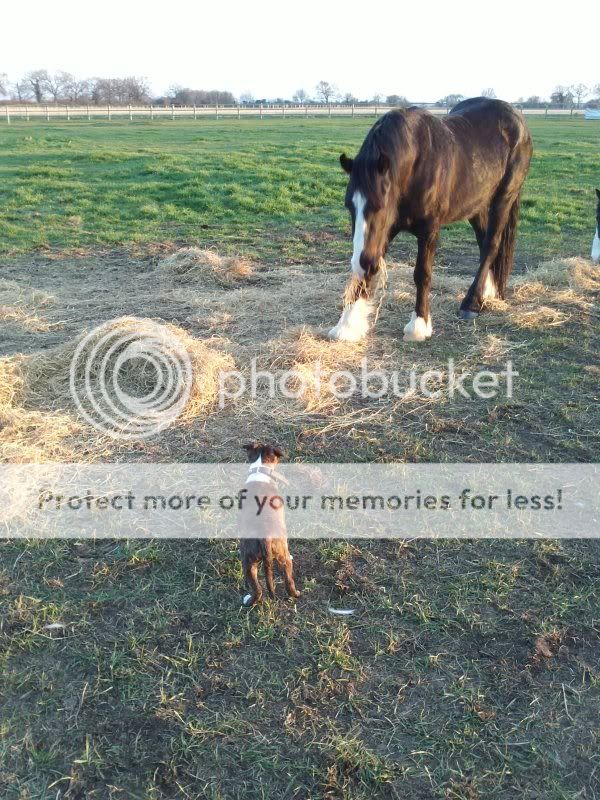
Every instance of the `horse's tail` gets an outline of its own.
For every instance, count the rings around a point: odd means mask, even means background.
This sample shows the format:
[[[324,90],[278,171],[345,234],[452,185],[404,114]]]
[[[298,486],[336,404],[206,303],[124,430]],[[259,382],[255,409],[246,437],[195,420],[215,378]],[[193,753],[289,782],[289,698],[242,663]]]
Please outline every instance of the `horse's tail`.
[[[506,286],[512,269],[520,205],[520,191],[510,209],[509,216],[503,232],[500,247],[491,268],[498,297],[504,299]]]

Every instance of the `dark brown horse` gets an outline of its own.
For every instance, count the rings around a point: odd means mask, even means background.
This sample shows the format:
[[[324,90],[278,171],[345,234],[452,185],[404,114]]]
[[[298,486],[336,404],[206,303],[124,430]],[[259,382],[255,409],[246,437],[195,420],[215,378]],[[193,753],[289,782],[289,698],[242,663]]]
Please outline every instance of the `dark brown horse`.
[[[521,189],[529,168],[532,152],[531,138],[522,114],[505,102],[483,98],[474,98],[458,103],[444,119],[418,108],[391,111],[376,122],[369,132],[356,158],[340,157],[341,166],[350,175],[345,203],[352,217],[354,250],[351,263],[353,272],[360,280],[351,284],[351,295],[338,324],[330,332],[331,339],[358,340],[367,333],[372,306],[370,302],[379,267],[391,241],[400,231],[408,231],[418,238],[418,252],[414,276],[417,291],[415,310],[404,330],[404,339],[421,341],[432,335],[429,299],[432,268],[440,227],[461,220],[470,220],[481,252],[479,270],[460,307],[461,319],[477,318],[487,297],[503,297],[512,265]]]

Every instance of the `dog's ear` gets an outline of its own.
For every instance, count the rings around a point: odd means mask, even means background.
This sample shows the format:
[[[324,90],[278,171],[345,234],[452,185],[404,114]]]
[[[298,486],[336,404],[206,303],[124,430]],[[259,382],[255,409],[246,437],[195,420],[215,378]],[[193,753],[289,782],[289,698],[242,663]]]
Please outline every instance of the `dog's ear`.
[[[343,170],[348,174],[350,174],[353,166],[354,160],[350,158],[344,153],[342,153],[339,160]]]
[[[273,446],[273,453],[280,459],[284,458],[284,453],[282,449],[277,446]]]
[[[243,449],[248,453],[249,453],[259,448],[261,446],[256,442],[253,442],[243,445]]]

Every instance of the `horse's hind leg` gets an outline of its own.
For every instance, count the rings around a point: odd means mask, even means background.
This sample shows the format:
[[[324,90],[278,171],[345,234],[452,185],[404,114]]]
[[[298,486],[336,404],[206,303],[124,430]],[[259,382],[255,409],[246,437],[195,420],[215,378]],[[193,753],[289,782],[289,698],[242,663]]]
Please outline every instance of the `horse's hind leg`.
[[[476,238],[480,253],[480,261],[483,257],[483,248],[488,222],[488,213],[487,210],[485,212],[481,212],[469,219],[469,222],[473,228]]]
[[[404,341],[422,341],[432,336],[432,326],[430,308],[430,292],[433,263],[438,239],[439,229],[427,225],[417,234],[418,242],[418,251],[414,275],[414,281],[417,288],[415,309],[408,324],[404,328]]]
[[[480,232],[476,226],[481,226],[482,220],[481,215],[475,223],[471,219],[480,247],[480,266],[473,282],[461,304],[460,317],[464,319],[473,319],[477,317],[485,299],[495,297],[503,298],[506,285],[512,266],[518,216],[520,191],[528,169],[530,154],[526,148],[521,152],[516,153],[490,207],[485,235],[480,243]]]

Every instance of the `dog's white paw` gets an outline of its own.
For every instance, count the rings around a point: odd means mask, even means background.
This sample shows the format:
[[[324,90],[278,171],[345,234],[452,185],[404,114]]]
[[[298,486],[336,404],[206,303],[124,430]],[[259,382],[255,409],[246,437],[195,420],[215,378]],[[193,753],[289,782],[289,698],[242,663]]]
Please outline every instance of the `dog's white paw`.
[[[373,310],[372,303],[362,298],[354,303],[344,308],[340,319],[337,325],[329,331],[329,338],[341,341],[355,342],[359,341],[365,337],[369,330],[369,318]]]
[[[425,319],[416,315],[416,312],[413,311],[409,322],[404,328],[404,341],[423,341],[432,336],[432,328],[431,315],[426,322]]]

